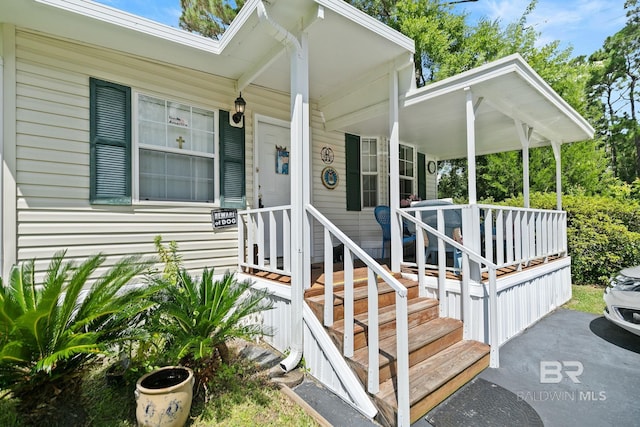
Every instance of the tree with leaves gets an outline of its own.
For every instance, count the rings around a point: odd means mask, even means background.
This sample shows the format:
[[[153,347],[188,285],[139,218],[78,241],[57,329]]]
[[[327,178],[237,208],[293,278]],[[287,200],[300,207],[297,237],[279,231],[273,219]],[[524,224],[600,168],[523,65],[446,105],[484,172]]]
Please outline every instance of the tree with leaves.
[[[627,22],[623,29],[606,39],[602,48],[589,57],[593,65],[589,85],[589,95],[591,100],[600,106],[600,119],[597,123],[598,130],[609,151],[611,168],[616,176],[629,183],[640,177],[640,129],[638,123],[638,104],[640,97],[638,86],[640,79],[640,7],[637,0],[627,0],[625,6]]]
[[[182,13],[179,20],[180,27],[188,31],[197,33],[203,36],[215,39],[219,39],[224,32],[229,26],[246,1],[244,0],[181,0]]]

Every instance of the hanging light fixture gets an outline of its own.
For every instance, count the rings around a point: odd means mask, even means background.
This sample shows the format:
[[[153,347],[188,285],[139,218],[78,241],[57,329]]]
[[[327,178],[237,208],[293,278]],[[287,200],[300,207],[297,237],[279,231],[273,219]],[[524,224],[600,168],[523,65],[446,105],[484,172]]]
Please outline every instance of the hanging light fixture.
[[[236,113],[232,116],[234,123],[238,124],[242,119],[244,115],[246,103],[244,99],[242,97],[240,91],[240,94],[238,98],[236,98],[235,103],[235,109]]]

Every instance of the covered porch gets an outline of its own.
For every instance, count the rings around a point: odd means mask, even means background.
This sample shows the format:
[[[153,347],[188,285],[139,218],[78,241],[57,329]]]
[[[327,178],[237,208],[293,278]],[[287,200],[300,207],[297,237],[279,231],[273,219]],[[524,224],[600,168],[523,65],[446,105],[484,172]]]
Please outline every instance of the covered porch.
[[[341,2],[319,1],[300,10],[303,25],[282,2],[268,7],[261,2],[255,3],[256,15],[247,15],[246,39],[259,39],[260,46],[273,37],[273,46],[260,49],[261,62],[245,72],[238,81],[239,90],[252,83],[281,89],[288,73],[291,106],[290,135],[290,204],[261,208],[260,188],[254,188],[253,208],[239,211],[237,268],[259,286],[275,291],[278,310],[265,316],[264,322],[279,331],[270,341],[290,354],[281,364],[284,371],[297,366],[303,354],[311,373],[368,417],[380,412],[388,424],[407,425],[489,364],[498,367],[500,345],[570,297],[570,262],[566,246],[566,213],[561,211],[561,196],[556,211],[533,210],[528,207],[528,148],[551,144],[556,158],[556,183],[560,196],[560,144],[591,138],[593,129],[536,74],[517,54],[418,90],[413,86],[412,42]],[[389,205],[391,213],[390,260],[385,260],[349,228],[336,225],[348,210],[330,197],[319,197],[315,183],[321,165],[314,160],[315,141],[329,134],[376,136],[386,148],[379,148],[380,164],[389,165],[379,176],[378,203]],[[468,162],[469,204],[400,207],[400,144],[409,144],[436,161],[465,157]],[[475,162],[476,155],[522,149],[525,207],[513,208],[477,204]],[[439,378],[451,351],[465,356],[433,394],[423,392],[431,386],[423,385],[418,394],[411,391],[429,364],[429,378]],[[433,343],[419,343],[415,329],[434,317],[449,331]],[[403,224],[411,225],[415,238],[415,256],[410,261],[402,251]],[[448,233],[447,211],[459,213],[461,240]],[[436,222],[423,220],[428,211],[433,212]],[[344,166],[336,170],[341,177],[351,172]],[[350,35],[331,45],[336,34]],[[312,112],[322,121],[314,129]],[[460,264],[446,262],[451,253]],[[430,260],[424,249],[432,245]],[[362,52],[378,52],[363,58]],[[314,287],[322,276],[322,288]],[[358,338],[364,327],[366,339]],[[354,368],[356,358],[364,364]]]

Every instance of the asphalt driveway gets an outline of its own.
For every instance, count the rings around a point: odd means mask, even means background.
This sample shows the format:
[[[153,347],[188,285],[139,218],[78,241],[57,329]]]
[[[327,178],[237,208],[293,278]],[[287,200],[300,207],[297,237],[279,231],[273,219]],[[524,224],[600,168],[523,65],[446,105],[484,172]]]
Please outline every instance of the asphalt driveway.
[[[498,426],[530,425],[559,426],[640,426],[640,405],[638,401],[640,374],[640,338],[610,323],[603,317],[563,309],[559,309],[504,345],[500,352],[500,369],[486,369],[471,383],[461,389],[431,412],[416,425],[455,426],[493,425]]]

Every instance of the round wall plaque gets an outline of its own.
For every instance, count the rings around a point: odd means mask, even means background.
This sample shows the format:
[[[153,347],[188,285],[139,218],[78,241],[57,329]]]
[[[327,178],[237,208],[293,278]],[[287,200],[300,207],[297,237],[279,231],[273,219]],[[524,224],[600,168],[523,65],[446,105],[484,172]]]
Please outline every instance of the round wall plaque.
[[[338,174],[335,168],[329,166],[324,168],[321,173],[322,182],[325,187],[329,189],[333,189],[337,187],[339,179]]]
[[[333,163],[334,159],[334,153],[331,147],[326,146],[322,148],[321,153],[321,157],[322,161],[326,164],[330,164]]]
[[[435,174],[437,170],[437,166],[435,161],[431,160],[427,162],[427,170],[429,174]]]

